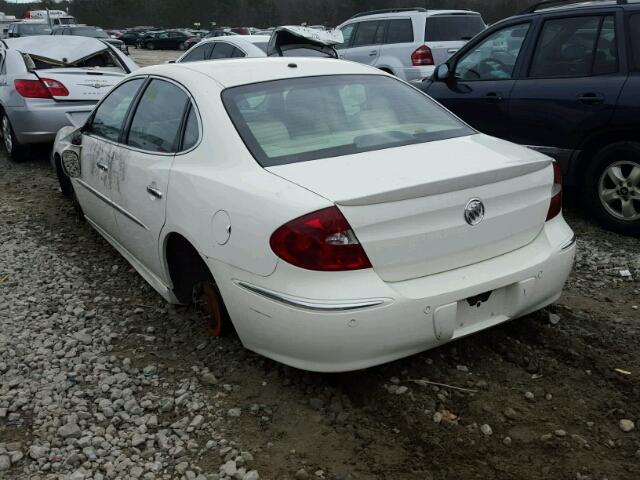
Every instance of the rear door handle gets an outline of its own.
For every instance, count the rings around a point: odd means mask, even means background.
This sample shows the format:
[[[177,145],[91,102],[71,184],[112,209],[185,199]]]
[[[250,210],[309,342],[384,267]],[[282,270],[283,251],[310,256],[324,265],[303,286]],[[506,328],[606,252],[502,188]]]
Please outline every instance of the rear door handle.
[[[378,52],[376,51],[371,51],[369,54],[369,56],[377,56]]]
[[[498,93],[494,92],[488,92],[484,97],[484,99],[493,103],[497,103],[502,101],[503,97]]]
[[[578,101],[583,104],[589,105],[593,105],[600,104],[604,103],[605,98],[604,95],[599,94],[595,93],[584,93],[578,97]]]
[[[152,185],[150,185],[146,187],[146,191],[151,195],[155,197],[160,199],[163,197],[163,193]]]
[[[99,169],[104,172],[108,172],[109,171],[109,167],[108,165],[98,161],[96,164],[98,168]]]
[[[457,52],[460,49],[448,49],[448,51],[446,51],[450,54],[453,54]]]

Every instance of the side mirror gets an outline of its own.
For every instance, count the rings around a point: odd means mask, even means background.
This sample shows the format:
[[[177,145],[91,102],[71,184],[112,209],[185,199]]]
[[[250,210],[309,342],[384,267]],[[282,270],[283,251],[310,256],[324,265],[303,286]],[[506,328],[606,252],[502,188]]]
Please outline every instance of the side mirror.
[[[81,176],[81,164],[79,154],[75,150],[67,149],[62,152],[62,166],[65,173],[71,178],[77,178]]]
[[[434,79],[437,81],[447,81],[450,77],[450,70],[448,64],[445,63],[440,65],[435,69],[434,74]]]

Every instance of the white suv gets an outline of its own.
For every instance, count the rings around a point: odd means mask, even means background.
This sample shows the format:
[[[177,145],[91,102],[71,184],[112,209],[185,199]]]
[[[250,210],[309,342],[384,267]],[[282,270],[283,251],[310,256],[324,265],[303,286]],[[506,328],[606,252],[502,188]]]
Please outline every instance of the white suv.
[[[417,82],[431,76],[436,66],[444,62],[474,36],[487,27],[479,13],[466,10],[427,10],[423,8],[399,8],[359,13],[337,27],[345,37],[342,46],[338,46],[340,58],[370,65],[393,74],[406,81]]]

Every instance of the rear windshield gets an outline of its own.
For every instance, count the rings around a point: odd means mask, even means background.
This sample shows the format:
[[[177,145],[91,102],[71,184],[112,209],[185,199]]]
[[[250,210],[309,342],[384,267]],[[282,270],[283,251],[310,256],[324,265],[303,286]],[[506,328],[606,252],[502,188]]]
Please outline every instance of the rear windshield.
[[[23,54],[28,71],[37,70],[42,70],[58,68],[81,68],[98,70],[103,69],[109,71],[128,73],[121,62],[115,56],[110,50],[104,50],[74,62],[65,63],[61,60],[48,58],[30,54]]]
[[[468,135],[475,133],[424,94],[394,78],[377,75],[336,75],[289,79],[247,85],[226,89],[222,95],[224,104],[241,137],[257,161],[264,167],[353,154]]]
[[[461,41],[469,40],[486,28],[483,20],[480,15],[449,15],[445,16],[435,16],[427,17],[425,33],[425,41]]]
[[[109,36],[104,30],[95,28],[85,27],[79,28],[72,28],[71,31],[72,35],[79,36],[83,36],[97,38],[109,38]]]
[[[51,28],[46,24],[22,24],[20,27],[20,33],[23,35],[49,35],[51,32]]]

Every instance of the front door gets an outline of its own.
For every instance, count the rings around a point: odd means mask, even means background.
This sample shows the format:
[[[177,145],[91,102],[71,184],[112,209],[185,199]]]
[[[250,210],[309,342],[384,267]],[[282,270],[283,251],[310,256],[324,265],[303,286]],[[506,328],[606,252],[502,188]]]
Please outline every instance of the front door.
[[[118,149],[118,145],[126,117],[132,103],[144,81],[141,77],[124,83],[111,92],[99,105],[83,130],[81,153],[81,176],[73,180],[75,191],[83,211],[89,221],[111,236],[115,235],[116,225],[112,197],[113,175],[113,161]]]
[[[124,141],[125,145],[113,163],[113,201],[117,204],[116,219],[118,230],[118,242],[149,270],[157,276],[162,277],[161,260],[158,242],[161,230],[164,225],[170,171],[176,153],[180,150],[181,134],[190,102],[187,94],[180,86],[165,80],[153,78],[146,87],[134,112]]]
[[[515,76],[523,48],[530,29],[530,22],[508,26],[491,34],[473,46],[455,62],[449,81],[434,81],[426,92],[475,128],[484,133],[503,138],[508,137],[509,124],[508,120],[509,100],[515,81]]]
[[[511,111],[509,123],[513,134],[510,140],[523,144],[538,147],[564,164],[589,136],[606,128],[614,112],[620,93],[628,76],[619,59],[620,40],[616,34],[616,14],[612,13],[607,15],[566,16],[547,19],[544,23],[526,77],[517,81],[512,93]]]
[[[384,40],[386,21],[374,20],[372,21],[365,21],[357,23],[357,29],[353,35],[353,39],[350,47],[343,52],[344,56],[342,58],[364,64],[373,65],[377,63],[380,52],[380,47]]]

